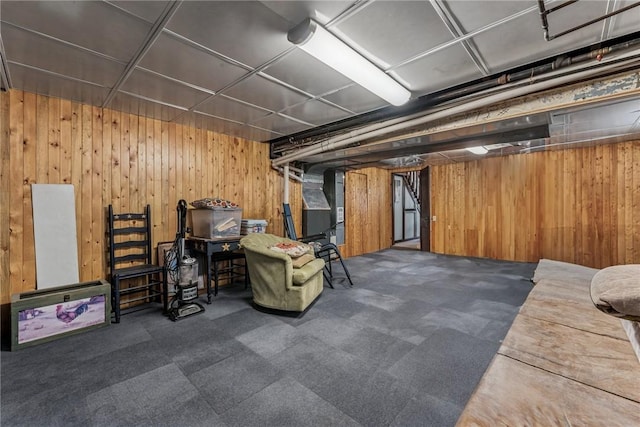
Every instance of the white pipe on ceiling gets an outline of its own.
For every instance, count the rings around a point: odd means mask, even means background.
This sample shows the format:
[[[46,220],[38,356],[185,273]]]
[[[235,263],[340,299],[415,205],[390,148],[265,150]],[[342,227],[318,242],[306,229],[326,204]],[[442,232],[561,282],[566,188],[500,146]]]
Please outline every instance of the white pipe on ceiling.
[[[343,135],[335,136],[311,146],[307,147],[273,160],[272,165],[278,166],[324,152],[331,151],[368,139],[380,136],[455,115],[471,111],[515,98],[550,89],[557,86],[571,84],[577,81],[595,77],[599,74],[639,63],[638,58],[632,57],[631,59],[604,65],[543,81],[501,92],[460,105],[430,113],[398,118],[356,129]]]

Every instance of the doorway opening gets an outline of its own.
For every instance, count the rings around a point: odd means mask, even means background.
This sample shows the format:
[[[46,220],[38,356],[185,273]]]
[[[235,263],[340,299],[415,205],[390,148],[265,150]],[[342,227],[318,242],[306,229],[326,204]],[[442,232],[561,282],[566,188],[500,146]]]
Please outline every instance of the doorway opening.
[[[420,250],[420,220],[419,175],[413,172],[409,172],[401,174],[393,174],[393,209],[392,213],[393,223],[393,246],[396,247]]]

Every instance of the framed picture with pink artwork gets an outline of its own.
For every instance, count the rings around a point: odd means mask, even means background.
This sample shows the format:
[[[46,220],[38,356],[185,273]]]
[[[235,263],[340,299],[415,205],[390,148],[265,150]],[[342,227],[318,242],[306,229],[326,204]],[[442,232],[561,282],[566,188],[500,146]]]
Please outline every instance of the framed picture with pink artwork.
[[[111,299],[110,284],[102,280],[57,287],[14,295],[11,304],[11,351],[15,350],[87,331],[93,329],[109,325],[111,317]]]

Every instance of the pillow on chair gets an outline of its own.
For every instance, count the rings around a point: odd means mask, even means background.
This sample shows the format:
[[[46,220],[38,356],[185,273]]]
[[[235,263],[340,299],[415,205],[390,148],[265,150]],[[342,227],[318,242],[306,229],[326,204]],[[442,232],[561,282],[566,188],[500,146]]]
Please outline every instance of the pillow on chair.
[[[273,251],[284,253],[288,255],[293,258],[297,258],[307,253],[310,249],[305,245],[303,245],[296,243],[281,242],[277,244],[269,247]]]
[[[307,263],[312,261],[317,258],[312,255],[307,253],[297,258],[292,258],[292,264],[294,268],[300,268],[307,264]]]

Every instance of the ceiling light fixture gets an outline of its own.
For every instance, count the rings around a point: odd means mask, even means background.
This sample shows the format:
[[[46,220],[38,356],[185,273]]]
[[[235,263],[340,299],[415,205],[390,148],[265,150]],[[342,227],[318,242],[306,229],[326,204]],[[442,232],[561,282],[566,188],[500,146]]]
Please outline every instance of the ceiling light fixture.
[[[320,25],[321,24],[310,18],[308,18],[288,32],[288,40],[319,60],[393,105],[398,106],[402,105],[410,99],[411,93],[396,81]]]
[[[467,150],[474,154],[479,155],[483,155],[487,153],[488,153],[488,151],[485,147],[481,146],[477,146],[473,147],[467,147],[466,150]]]

